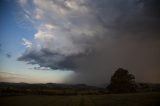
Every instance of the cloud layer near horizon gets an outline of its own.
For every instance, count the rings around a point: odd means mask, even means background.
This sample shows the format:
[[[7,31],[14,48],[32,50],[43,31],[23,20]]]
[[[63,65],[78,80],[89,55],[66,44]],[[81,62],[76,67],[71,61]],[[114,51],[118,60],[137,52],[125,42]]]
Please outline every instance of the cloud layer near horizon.
[[[27,1],[23,2],[21,1],[20,3],[26,14],[25,14],[28,19],[34,21],[37,31],[34,36],[34,40],[31,42],[24,38],[22,43],[26,46],[26,50],[18,60],[20,61],[24,61],[30,64],[38,64],[42,67],[47,67],[53,69],[70,70],[74,71],[78,74],[74,81],[77,82],[98,83],[102,83],[108,81],[111,75],[117,68],[122,67],[129,69],[131,73],[135,74],[138,81],[160,82],[160,35],[160,7],[160,2],[157,0],[33,0],[33,5],[32,10],[28,9],[30,5]]]

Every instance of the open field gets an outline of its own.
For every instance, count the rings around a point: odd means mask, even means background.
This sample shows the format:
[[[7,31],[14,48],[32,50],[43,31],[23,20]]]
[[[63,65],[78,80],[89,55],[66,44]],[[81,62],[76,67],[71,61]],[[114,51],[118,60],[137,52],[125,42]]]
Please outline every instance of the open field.
[[[160,93],[138,93],[136,94],[114,94],[96,95],[84,95],[66,96],[53,96],[35,95],[17,96],[8,96],[0,97],[0,106],[160,106]]]

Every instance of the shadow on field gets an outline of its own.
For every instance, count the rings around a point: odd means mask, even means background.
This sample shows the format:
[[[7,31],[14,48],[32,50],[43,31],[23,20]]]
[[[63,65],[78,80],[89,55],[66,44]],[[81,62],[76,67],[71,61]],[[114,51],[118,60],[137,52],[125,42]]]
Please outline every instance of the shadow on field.
[[[158,92],[154,92],[150,93],[143,93],[125,94],[113,94],[95,95],[78,95],[62,96],[54,95],[56,96],[38,95],[28,95],[14,96],[10,96],[0,97],[0,105],[3,106],[159,106],[160,104],[160,93]]]

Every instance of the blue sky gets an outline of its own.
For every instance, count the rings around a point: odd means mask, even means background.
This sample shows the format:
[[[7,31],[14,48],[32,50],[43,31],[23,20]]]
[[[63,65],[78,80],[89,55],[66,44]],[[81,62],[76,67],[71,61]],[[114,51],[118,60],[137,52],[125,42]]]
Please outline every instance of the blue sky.
[[[24,18],[22,13],[23,11],[18,2],[19,1],[13,0],[1,0],[0,7],[0,13],[2,14],[0,20],[1,25],[0,26],[0,42],[1,46],[0,57],[1,58],[0,65],[0,78],[1,76],[0,80],[4,81],[15,82],[28,82],[32,83],[39,82],[52,82],[63,83],[66,78],[72,74],[74,73],[66,71],[68,72],[62,71],[64,72],[52,70],[52,71],[45,70],[45,72],[41,70],[35,70],[34,67],[39,65],[30,65],[20,61],[17,61],[17,58],[25,51],[25,47],[22,43],[22,39],[25,38],[31,40],[32,40],[36,31],[32,25],[28,25],[27,22],[30,22]],[[7,55],[8,54],[12,57],[7,57]]]

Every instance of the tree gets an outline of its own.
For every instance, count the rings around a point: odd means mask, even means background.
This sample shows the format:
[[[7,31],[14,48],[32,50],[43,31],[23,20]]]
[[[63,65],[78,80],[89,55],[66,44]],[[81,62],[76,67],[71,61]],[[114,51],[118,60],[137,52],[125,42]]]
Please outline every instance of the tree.
[[[119,68],[113,75],[111,78],[111,81],[108,87],[107,87],[110,92],[117,93],[122,93],[135,92],[136,90],[135,78],[134,75],[130,74],[129,74],[128,70],[122,69],[124,68]]]

